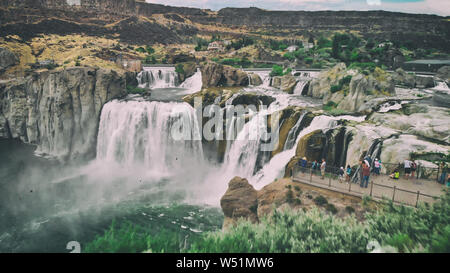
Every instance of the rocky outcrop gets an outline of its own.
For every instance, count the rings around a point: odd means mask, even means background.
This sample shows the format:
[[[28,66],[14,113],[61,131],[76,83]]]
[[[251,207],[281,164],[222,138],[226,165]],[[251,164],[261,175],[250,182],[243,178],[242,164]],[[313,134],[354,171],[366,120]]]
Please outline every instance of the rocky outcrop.
[[[414,87],[423,88],[431,88],[435,86],[434,80],[433,77],[429,77],[419,76],[412,74],[406,73],[403,69],[399,68],[393,73],[392,72],[392,77],[396,85],[404,86],[410,88],[416,88]]]
[[[248,74],[249,80],[249,85],[258,86],[262,84],[263,82],[261,78],[258,74],[254,73],[250,73]]]
[[[182,82],[183,82],[188,78],[194,75],[197,70],[197,64],[193,62],[187,62],[183,63],[177,64],[177,67],[181,67],[181,69],[177,69],[178,73],[178,77],[181,83]]]
[[[377,67],[374,72],[368,76],[361,74],[354,75],[350,83],[348,95],[344,96],[343,100],[338,103],[337,109],[353,112],[362,112],[371,111],[373,106],[373,105],[369,102],[375,98],[395,95],[395,86],[392,80],[388,74]],[[331,97],[328,101],[333,101]]]
[[[247,86],[249,83],[248,74],[242,70],[230,66],[226,66],[219,64],[210,62],[205,64],[201,65],[202,79],[203,83],[203,87],[228,86],[228,87],[235,86]]]
[[[311,82],[308,91],[308,95],[318,98],[322,98],[324,104],[331,104],[338,109],[350,112],[370,112],[377,104],[376,98],[383,98],[395,95],[395,85],[391,76],[385,71],[377,67],[373,72],[353,70],[348,70],[343,62],[329,70],[323,72],[315,79]]]
[[[7,68],[17,64],[19,61],[19,60],[16,55],[6,48],[0,47],[0,73],[3,73]]]
[[[415,79],[414,75],[406,73],[403,69],[399,68],[392,74],[392,76],[394,81],[396,85],[405,86],[405,87],[414,88],[415,86]]]
[[[237,219],[242,218],[248,219],[254,222],[258,220],[257,215],[257,209],[258,205],[257,200],[257,191],[248,183],[247,179],[236,177],[229,182],[227,191],[220,201],[221,207],[225,216],[224,224],[224,228],[226,228],[230,225],[234,223]]]
[[[0,84],[0,137],[18,138],[24,142],[37,145],[37,153],[52,156],[64,161],[67,160],[91,158],[95,156],[96,139],[100,114],[104,104],[110,100],[126,95],[126,77],[110,70],[78,67],[59,71],[47,71],[36,73],[25,78],[20,78]]]
[[[297,81],[294,76],[293,76],[290,74],[285,74],[287,75],[273,77],[272,82],[272,87],[278,88],[281,90],[290,94],[292,94],[295,87],[297,83]]]
[[[449,83],[450,85],[450,66],[442,66],[437,72],[436,76],[444,81],[446,81],[448,85]]]

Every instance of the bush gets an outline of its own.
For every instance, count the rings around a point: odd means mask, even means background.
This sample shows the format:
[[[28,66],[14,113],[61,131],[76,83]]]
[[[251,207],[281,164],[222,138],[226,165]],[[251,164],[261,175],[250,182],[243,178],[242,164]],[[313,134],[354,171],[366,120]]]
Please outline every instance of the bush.
[[[289,61],[293,61],[295,60],[295,56],[294,53],[288,52],[284,54],[283,57],[289,60]]]
[[[336,214],[338,211],[334,205],[330,203],[328,203],[327,205],[326,203],[325,209],[333,214]]]
[[[323,206],[327,204],[328,204],[328,202],[326,198],[321,195],[320,195],[315,198],[314,199],[314,203],[319,206]]]
[[[346,206],[345,209],[347,213],[352,214],[356,211],[355,210],[352,206]]]
[[[179,74],[183,74],[185,73],[184,69],[183,64],[177,64],[175,67],[175,72]]]
[[[342,87],[338,85],[332,85],[330,89],[331,94],[332,93],[335,93],[341,90]]]
[[[128,85],[126,86],[128,94],[142,94],[146,92],[146,89],[141,88],[132,86],[130,85]]]
[[[297,212],[288,209],[282,212],[274,210],[271,216],[267,216],[262,219],[260,223],[254,224],[248,221],[238,221],[237,225],[225,231],[210,233],[206,236],[192,243],[189,252],[200,253],[303,253],[313,253],[348,252],[357,253],[366,252],[366,246],[368,242],[367,232],[362,224],[357,223],[356,219],[349,217],[343,220],[339,218],[329,215],[314,209],[305,212],[301,211]]]
[[[276,65],[275,64],[272,68],[272,72],[271,70],[270,75],[271,77],[278,76],[282,76],[283,74],[283,67]]]

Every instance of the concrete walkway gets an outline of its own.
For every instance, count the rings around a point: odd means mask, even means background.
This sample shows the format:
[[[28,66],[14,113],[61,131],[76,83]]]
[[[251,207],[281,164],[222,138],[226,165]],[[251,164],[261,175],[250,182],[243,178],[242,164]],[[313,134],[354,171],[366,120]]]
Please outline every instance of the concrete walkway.
[[[323,179],[319,176],[315,175],[311,176],[308,172],[304,174],[300,172],[294,175],[293,180],[299,182],[332,190],[339,192],[361,197],[365,195],[369,195],[376,199],[386,198],[390,200],[394,199],[395,202],[415,206],[417,202],[422,202],[433,203],[443,192],[446,187],[444,185],[440,184],[435,181],[418,179],[407,179],[401,178],[397,180],[392,179],[385,175],[374,176],[373,173],[369,179],[369,184],[367,188],[361,188],[359,184],[352,183],[344,181],[340,182],[335,176],[328,176]]]

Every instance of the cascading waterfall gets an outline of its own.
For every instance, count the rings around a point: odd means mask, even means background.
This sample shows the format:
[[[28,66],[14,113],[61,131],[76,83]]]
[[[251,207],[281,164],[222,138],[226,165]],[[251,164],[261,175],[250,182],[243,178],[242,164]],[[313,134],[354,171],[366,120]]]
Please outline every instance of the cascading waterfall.
[[[144,67],[144,70],[139,73],[137,77],[138,85],[141,88],[148,88],[152,89],[159,88],[172,88],[178,86],[178,76],[176,72],[174,67]]]
[[[194,157],[196,163],[203,159],[202,145],[199,136],[199,128],[194,109],[186,103],[147,101],[120,101],[116,100],[106,104],[103,109],[100,122],[97,147],[97,160],[102,162],[117,163],[123,166],[132,166],[141,165],[150,172],[164,176],[169,176],[176,172],[181,173],[192,165]],[[185,132],[183,140],[176,139],[173,134]]]
[[[309,80],[301,80],[303,79],[299,80],[294,89],[293,94],[297,95],[301,95],[302,94],[305,87],[309,82],[311,80],[307,79]]]
[[[189,93],[195,93],[201,91],[202,87],[202,74],[200,69],[197,69],[196,73],[192,76],[186,79],[179,87],[182,88],[187,89],[191,92]]]
[[[288,134],[283,150],[288,150],[292,148],[293,148],[296,143],[296,139],[298,135],[300,132],[300,126],[302,122],[303,119],[307,113],[308,112],[304,112],[299,118],[294,126],[295,127],[292,127]]]
[[[295,145],[289,149],[277,154],[257,173],[249,178],[249,182],[257,189],[260,189],[266,185],[283,176],[285,168],[291,158],[295,156],[297,145]],[[317,130],[321,130],[324,132],[336,126],[339,119],[339,117],[322,116],[318,116],[313,119],[310,125],[301,131],[297,137],[295,142],[296,144],[306,135]]]

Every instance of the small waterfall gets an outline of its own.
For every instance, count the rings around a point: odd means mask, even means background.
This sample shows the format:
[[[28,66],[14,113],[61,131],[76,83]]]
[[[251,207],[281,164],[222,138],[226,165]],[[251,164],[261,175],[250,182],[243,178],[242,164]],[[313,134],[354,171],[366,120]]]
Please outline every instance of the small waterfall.
[[[283,150],[288,150],[294,147],[296,139],[299,133],[301,128],[300,127],[303,119],[307,113],[308,112],[304,112],[299,118],[296,123],[291,129],[288,134]]]
[[[303,79],[299,80],[294,89],[293,94],[298,95],[302,95],[304,89],[308,84],[310,80],[309,79],[307,80],[301,80]]]
[[[195,93],[201,91],[202,87],[202,74],[200,69],[197,69],[196,73],[192,76],[186,79],[179,87],[182,88],[187,89],[191,92],[189,93]]]
[[[276,179],[282,177],[284,174],[285,167],[296,153],[297,145],[295,145],[290,149],[282,152],[276,155],[257,173],[249,179],[250,183],[254,185],[256,189],[260,189],[266,185],[272,182]],[[296,144],[306,135],[317,130],[322,130],[324,133],[337,125],[338,117],[322,116],[318,116],[313,119],[310,125],[301,131],[297,137],[295,142]]]
[[[180,172],[193,164],[192,159],[198,162],[202,160],[203,156],[202,146],[199,137],[199,128],[194,110],[189,104],[172,102],[168,103],[152,101],[120,101],[116,100],[106,104],[102,111],[99,128],[97,148],[97,160],[109,163],[117,163],[123,166],[143,165],[148,171],[165,175],[173,174],[174,170]],[[174,132],[179,132],[183,129],[185,138],[190,140],[174,140]]]
[[[144,67],[143,71],[139,73],[137,77],[138,85],[141,88],[148,88],[152,89],[159,88],[172,88],[178,86],[178,76],[176,72],[174,67]]]

